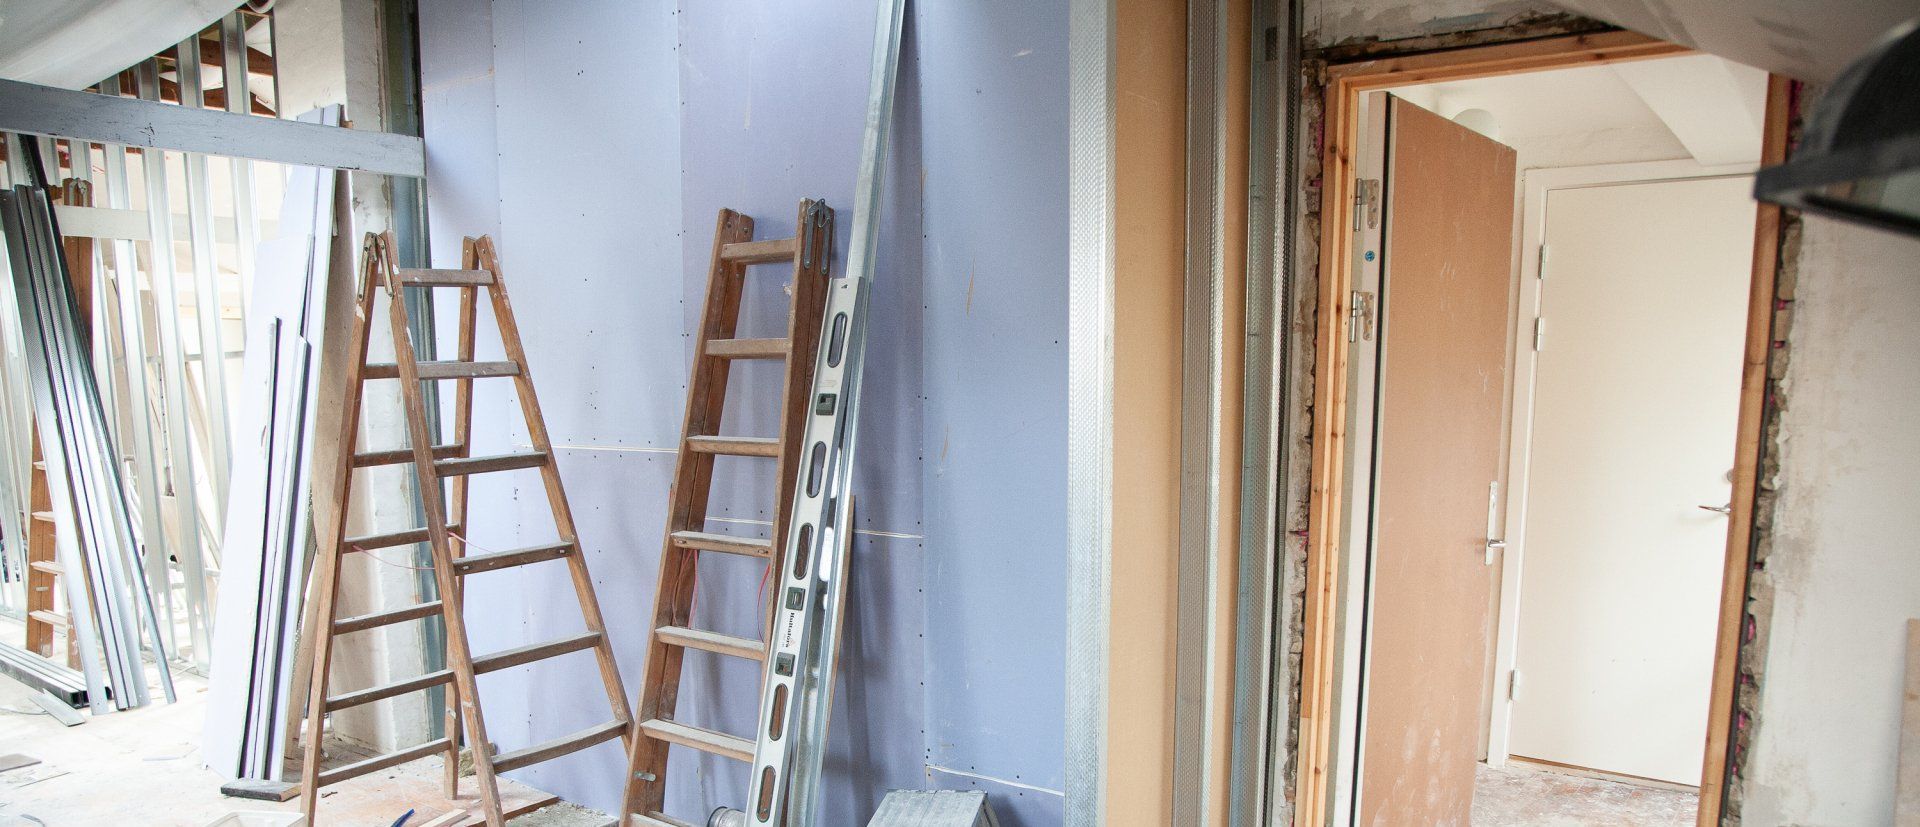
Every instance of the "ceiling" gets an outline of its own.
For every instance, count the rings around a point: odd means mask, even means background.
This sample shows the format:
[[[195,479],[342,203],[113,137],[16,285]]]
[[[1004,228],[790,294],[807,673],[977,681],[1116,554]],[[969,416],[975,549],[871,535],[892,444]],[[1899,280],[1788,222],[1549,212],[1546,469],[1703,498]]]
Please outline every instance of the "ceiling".
[[[1473,115],[1460,120],[1522,151],[1563,138],[1591,136],[1638,143],[1638,151],[1677,158],[1690,156],[1706,165],[1758,162],[1762,119],[1764,114],[1765,72],[1708,55],[1689,56],[1535,72],[1406,87],[1389,91],[1443,116],[1456,119],[1465,110],[1482,110],[1492,126],[1472,123]]]
[[[0,78],[70,89],[82,88],[96,83],[183,40],[238,7],[240,0],[0,0]]]
[[[1819,82],[1829,81],[1893,27],[1920,15],[1920,4],[1912,0],[1550,0],[1571,11],[1790,77]]]

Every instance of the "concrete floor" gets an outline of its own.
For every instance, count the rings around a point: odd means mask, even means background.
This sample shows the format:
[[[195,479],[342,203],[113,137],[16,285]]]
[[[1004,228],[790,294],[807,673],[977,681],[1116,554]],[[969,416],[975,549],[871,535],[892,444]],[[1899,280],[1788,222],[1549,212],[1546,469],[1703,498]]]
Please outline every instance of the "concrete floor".
[[[179,702],[89,718],[85,724],[69,728],[54,720],[30,700],[32,691],[16,681],[0,675],[0,754],[21,753],[41,760],[39,764],[0,773],[0,827],[81,827],[85,825],[151,825],[155,827],[204,827],[229,812],[297,809],[298,799],[282,804],[227,798],[218,791],[224,780],[201,764],[199,748],[205,708],[205,680],[175,672]],[[563,802],[512,820],[514,827],[602,827],[613,823],[611,816]],[[388,771],[400,775],[415,770],[438,778],[439,758],[429,758]],[[409,805],[398,800],[385,807],[395,812],[379,822],[386,825]]]
[[[1476,766],[1476,782],[1472,813],[1472,827],[1690,827],[1696,823],[1697,792],[1666,789],[1570,775],[1510,762],[1506,768],[1494,769],[1483,764]]]

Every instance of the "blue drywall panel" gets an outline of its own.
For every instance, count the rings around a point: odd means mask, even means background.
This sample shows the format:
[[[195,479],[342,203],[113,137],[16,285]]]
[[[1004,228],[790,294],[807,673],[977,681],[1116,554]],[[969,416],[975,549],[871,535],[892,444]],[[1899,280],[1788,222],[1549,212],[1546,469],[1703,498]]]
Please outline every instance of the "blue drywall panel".
[[[826,771],[824,824],[862,824],[888,788],[986,788],[1006,823],[1023,827],[1061,822],[1065,565],[1065,9],[997,3],[915,4],[908,25],[881,223],[857,476],[855,565]],[[495,232],[566,484],[624,677],[637,690],[688,368],[718,208],[736,208],[756,218],[759,238],[791,235],[799,198],[822,197],[839,212],[836,273],[844,265],[861,140],[874,9],[870,3],[650,3],[421,0],[422,56],[434,262],[453,265],[462,235]],[[485,678],[491,736],[509,748],[598,722],[591,658],[570,657]],[[578,628],[563,570],[556,568],[470,584],[476,652],[548,639]],[[680,717],[736,733],[752,730],[757,674],[752,665],[691,652]],[[470,538],[490,549],[545,540],[552,534],[536,479],[528,476],[476,484]],[[749,561],[708,554],[695,610],[698,623],[738,634],[755,629],[763,570]],[[763,535],[773,492],[765,465],[731,458],[719,464],[709,530]],[[571,800],[613,810],[624,763],[616,748],[602,747],[515,774]],[[674,749],[669,808],[692,816],[745,797],[744,765]],[[722,433],[769,434],[774,424],[778,366],[748,363],[737,368]],[[508,450],[527,441],[507,385],[482,383],[476,402],[475,448]],[[753,270],[739,335],[780,335],[790,271],[770,265]]]
[[[915,4],[909,33],[923,145],[924,205],[925,476],[928,764],[1042,789],[989,790],[1009,825],[1058,824],[1062,819],[1066,561],[1066,513],[1067,25],[1065,3],[989,2]],[[938,786],[957,785],[934,770]]]
[[[727,0],[684,4],[679,21],[686,326],[695,330],[706,285],[716,213],[726,207],[753,216],[758,239],[791,236],[801,198],[822,198],[836,210],[835,274],[844,270],[862,142],[875,7],[873,3],[772,3]],[[856,535],[852,581],[823,788],[822,824],[863,824],[888,788],[923,786],[922,663],[921,386],[917,153],[896,151],[883,204],[855,479],[856,525],[869,533]],[[758,676],[744,664],[690,658],[681,702],[692,719],[744,734],[755,726]],[[688,753],[670,763],[669,808],[683,814],[743,804],[748,769],[736,762]],[[743,533],[756,527],[740,520],[766,520],[774,492],[764,468],[738,461],[717,466],[712,530]],[[779,365],[747,365],[737,367],[722,433],[766,436],[775,427]],[[758,614],[736,610],[759,605],[760,577],[752,570],[703,577],[696,616],[721,628],[753,628]],[[750,270],[740,335],[781,335],[792,268],[769,264]],[[720,694],[692,694],[691,686],[724,686]]]
[[[640,681],[687,366],[682,344],[678,97],[675,8],[666,0],[538,3],[521,0],[424,0],[420,4],[424,122],[430,160],[429,207],[435,264],[456,267],[461,235],[494,232],[530,365],[618,661],[630,692]],[[603,721],[609,716],[591,656],[571,655],[483,678],[482,692],[491,738],[508,750]],[[474,651],[483,652],[557,637],[582,628],[564,567],[548,564],[469,578],[469,631]],[[469,537],[478,546],[502,549],[551,539],[554,529],[536,476],[518,472],[475,478]],[[602,746],[513,774],[567,799],[610,811],[617,807],[625,760],[617,746]],[[508,382],[478,382],[474,418],[475,450],[514,450],[528,440]],[[483,306],[480,358],[500,352]],[[450,335],[450,307],[442,304],[442,339]]]

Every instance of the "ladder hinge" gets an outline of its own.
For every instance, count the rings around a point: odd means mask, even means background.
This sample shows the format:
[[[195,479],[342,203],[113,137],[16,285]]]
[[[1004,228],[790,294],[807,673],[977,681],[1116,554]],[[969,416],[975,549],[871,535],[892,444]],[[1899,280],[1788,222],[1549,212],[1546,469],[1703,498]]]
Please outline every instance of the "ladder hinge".
[[[1545,323],[1543,317],[1537,317],[1534,327],[1533,344],[1533,351],[1538,352],[1543,351]]]
[[[1539,246],[1537,253],[1537,259],[1536,278],[1544,280],[1547,267],[1548,257],[1548,247],[1544,244]]]
[[[1366,227],[1370,229],[1378,227],[1380,214],[1380,201],[1381,181],[1377,179],[1357,179],[1355,188],[1354,201],[1353,231],[1360,231],[1363,215]]]
[[[1373,339],[1373,293],[1355,290],[1350,295],[1349,325],[1348,334],[1349,342],[1355,342],[1363,338],[1369,341]]]

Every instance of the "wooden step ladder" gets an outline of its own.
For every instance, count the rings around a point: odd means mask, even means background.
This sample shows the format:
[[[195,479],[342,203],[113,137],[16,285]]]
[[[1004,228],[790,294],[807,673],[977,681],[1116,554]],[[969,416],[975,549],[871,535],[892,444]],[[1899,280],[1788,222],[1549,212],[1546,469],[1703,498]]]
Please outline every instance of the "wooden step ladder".
[[[321,787],[437,753],[445,755],[447,796],[456,796],[462,720],[488,826],[505,824],[495,776],[632,734],[625,695],[558,471],[491,239],[485,236],[464,241],[462,270],[398,269],[391,234],[369,234],[365,244],[333,498],[335,535],[316,565],[314,640],[302,784],[304,813],[313,824]],[[582,651],[594,653],[612,714],[606,722],[555,740],[493,755],[476,688],[476,675]],[[587,631],[582,634],[479,656],[471,653],[463,617],[462,577],[553,560],[566,562]],[[427,743],[331,769],[322,769],[323,722],[328,713],[435,687],[446,686],[446,735]],[[328,671],[336,637],[437,615],[445,620],[446,668],[380,686],[329,696]],[[468,555],[465,539],[469,475],[519,469],[540,470],[558,539],[528,548]],[[354,617],[337,618],[340,562],[347,554],[427,542],[439,599]],[[412,463],[427,525],[373,536],[347,537],[345,516],[353,469]],[[512,378],[533,450],[490,456],[472,456],[470,442],[474,379]],[[409,287],[442,287],[460,290],[457,355],[450,361],[418,361],[408,322]],[[401,450],[355,451],[365,381],[396,378],[401,383],[410,446]],[[422,381],[454,381],[453,443],[432,445]],[[476,294],[486,288],[508,361],[475,362]],[[387,365],[366,363],[375,293],[382,286],[386,291],[396,361]],[[450,482],[443,500],[442,480]]]
[[[790,516],[792,490],[800,466],[800,443],[822,324],[833,239],[833,213],[822,201],[801,201],[794,238],[755,241],[752,219],[729,209],[719,211],[707,292],[688,385],[688,401],[673,482],[644,679],[636,709],[637,733],[632,743],[624,805],[634,824],[681,826],[692,824],[663,814],[669,746],[675,744],[751,764],[754,741],[674,720],[684,652],[691,649],[763,662],[766,656],[766,627],[771,622],[772,594],[762,606],[762,640],[745,639],[691,626],[699,553],[705,551],[760,557],[778,572]],[[708,532],[705,526],[714,462],[716,455],[771,458],[775,464],[774,516],[770,540]],[[778,437],[719,436],[731,362],[740,359],[785,359]],[[785,339],[735,339],[743,288],[749,265],[790,264],[793,278]]]
[[[55,523],[45,461],[42,457],[37,434],[33,439],[33,458],[30,482],[30,509],[26,552],[27,582],[26,650],[54,661],[56,635],[64,635],[66,639],[65,665],[73,669],[80,668],[78,648],[72,632],[69,613],[58,611],[56,595],[60,593],[59,578],[64,576],[64,568],[57,560]]]

